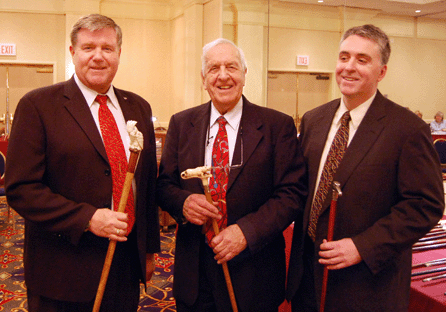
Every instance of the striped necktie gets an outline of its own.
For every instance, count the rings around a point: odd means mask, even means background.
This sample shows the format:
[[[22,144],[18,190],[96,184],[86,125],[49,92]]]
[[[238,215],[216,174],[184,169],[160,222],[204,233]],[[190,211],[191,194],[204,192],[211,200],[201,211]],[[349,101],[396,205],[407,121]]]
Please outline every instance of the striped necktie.
[[[333,181],[333,177],[342,159],[347,148],[349,133],[350,112],[345,112],[341,118],[341,125],[337,131],[329,151],[321,176],[317,191],[312,204],[308,229],[308,234],[313,241],[315,242],[317,222],[323,205]]]

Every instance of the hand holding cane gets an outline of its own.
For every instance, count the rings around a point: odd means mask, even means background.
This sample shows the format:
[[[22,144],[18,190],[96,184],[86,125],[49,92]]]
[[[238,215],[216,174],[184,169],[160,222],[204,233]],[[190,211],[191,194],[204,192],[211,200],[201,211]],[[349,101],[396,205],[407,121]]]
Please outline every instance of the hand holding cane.
[[[213,204],[213,202],[209,188],[209,184],[208,180],[211,176],[211,167],[207,166],[202,166],[204,167],[199,167],[191,169],[184,170],[181,174],[181,178],[186,179],[196,178],[200,178],[202,182],[204,189],[206,198],[209,203]],[[234,292],[227,264],[226,262],[221,264],[224,272],[225,279],[229,295],[233,311],[236,312],[238,311]],[[220,231],[216,220],[212,218],[212,225],[215,235],[218,235]]]
[[[342,192],[340,188],[340,183],[334,180],[333,185],[333,192],[332,199],[330,207],[329,220],[328,226],[327,241],[332,241],[334,233],[334,228],[336,213],[337,201],[338,197],[342,195]],[[328,279],[328,274],[329,270],[328,270],[327,266],[324,266],[323,277],[320,308],[320,312],[324,312],[326,296]]]
[[[129,194],[132,190],[132,182],[135,170],[139,157],[140,153],[143,148],[143,137],[136,127],[136,121],[127,121],[127,130],[130,136],[130,156],[126,175],[117,212],[124,212]],[[108,277],[116,246],[117,241],[110,240],[103,269],[93,308],[93,312],[98,312],[100,308]]]

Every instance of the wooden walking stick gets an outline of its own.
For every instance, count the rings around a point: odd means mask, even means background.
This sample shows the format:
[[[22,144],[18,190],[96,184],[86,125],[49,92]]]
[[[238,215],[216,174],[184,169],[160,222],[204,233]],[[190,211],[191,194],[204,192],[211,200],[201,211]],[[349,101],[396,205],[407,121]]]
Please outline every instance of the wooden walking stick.
[[[117,212],[125,212],[126,203],[130,192],[132,192],[132,182],[134,174],[138,161],[140,153],[143,148],[143,137],[136,127],[136,121],[127,121],[127,128],[130,138],[130,156],[126,175]],[[99,312],[108,277],[116,246],[117,240],[110,240],[103,269],[93,308],[93,312]]]
[[[342,196],[342,192],[340,188],[340,183],[334,180],[333,185],[333,192],[332,199],[330,207],[329,220],[328,226],[327,241],[332,241],[334,233],[334,227],[336,214],[337,200],[339,196]],[[326,296],[327,291],[328,275],[329,271],[327,267],[324,267],[323,276],[322,289],[321,293],[320,312],[324,312]]]
[[[181,173],[181,178],[186,179],[196,178],[200,178],[204,188],[206,198],[209,203],[213,204],[213,202],[209,188],[209,184],[208,180],[211,176],[211,167],[207,166],[199,167],[192,169],[187,169]],[[227,287],[231,303],[232,309],[234,312],[238,312],[235,296],[227,264],[226,262],[221,264],[222,266]],[[212,219],[212,225],[215,235],[218,235],[220,231],[217,221],[214,219]]]

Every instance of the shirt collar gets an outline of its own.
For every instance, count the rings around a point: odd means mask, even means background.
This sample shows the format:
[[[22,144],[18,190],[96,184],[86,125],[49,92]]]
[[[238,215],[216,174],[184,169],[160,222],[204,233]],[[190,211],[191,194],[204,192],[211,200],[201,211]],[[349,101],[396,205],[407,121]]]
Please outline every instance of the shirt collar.
[[[367,111],[371,105],[377,93],[376,91],[374,95],[373,95],[367,100],[354,109],[350,111],[351,123],[352,127],[356,130],[359,126],[363,119]],[[341,119],[342,115],[348,110],[344,102],[342,96],[341,98],[341,103],[334,117],[336,124],[339,124]]]
[[[74,78],[76,83],[80,89],[87,103],[90,108],[95,102],[96,97],[99,93],[89,88],[83,84],[77,76],[78,75],[74,74]],[[115,94],[113,85],[112,84],[106,94],[108,97],[112,105],[116,108],[120,105]]]
[[[235,130],[236,130],[240,122],[241,117],[242,113],[243,103],[243,98],[241,97],[235,107],[223,115],[229,125]],[[210,122],[210,126],[212,127],[220,116],[222,116],[212,103],[211,107]]]

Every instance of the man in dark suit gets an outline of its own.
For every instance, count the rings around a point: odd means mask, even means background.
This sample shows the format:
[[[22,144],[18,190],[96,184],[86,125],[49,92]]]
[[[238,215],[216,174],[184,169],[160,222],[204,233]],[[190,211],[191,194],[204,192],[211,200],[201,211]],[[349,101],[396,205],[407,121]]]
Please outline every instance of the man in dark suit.
[[[444,205],[442,178],[438,156],[433,147],[428,125],[411,112],[387,99],[377,89],[378,82],[384,78],[390,53],[389,39],[382,30],[372,25],[365,25],[347,30],[341,41],[336,70],[336,79],[343,98],[332,101],[305,114],[302,119],[300,138],[309,173],[309,194],[303,221],[296,221],[288,277],[287,298],[292,299],[293,311],[318,311],[319,306],[324,265],[329,269],[327,295],[325,311],[408,311],[411,265],[411,246],[435,225],[442,216]],[[320,211],[313,238],[310,228],[310,216],[325,159],[339,125],[341,117],[346,111],[350,111],[349,134],[349,144],[341,161],[334,174],[333,180],[339,182],[343,194],[338,199],[333,241],[327,243],[328,220],[332,190],[331,187]],[[298,224],[303,224],[303,231]]]
[[[95,14],[81,18],[72,28],[70,50],[75,68],[75,75],[68,81],[33,91],[24,96],[18,104],[12,129],[7,156],[6,177],[6,190],[9,204],[25,219],[25,234],[24,259],[29,311],[91,311],[110,239],[117,240],[117,244],[100,311],[136,311],[139,303],[140,281],[147,282],[154,267],[153,254],[159,250],[159,226],[157,209],[155,203],[156,160],[151,108],[147,102],[136,94],[115,88],[111,84],[118,67],[121,50],[122,35],[120,27],[108,17]],[[129,149],[129,136],[126,130],[126,121],[131,120],[137,121],[137,128],[144,136],[144,146],[136,169],[133,183],[135,224],[128,235],[128,214],[116,211],[119,200],[112,199],[112,189],[115,183],[113,167],[103,142],[104,133],[100,131],[99,103],[95,99],[97,94],[107,94],[106,106],[113,114],[118,129],[117,140],[121,140],[128,157]]]
[[[173,115],[170,122],[162,157],[157,185],[157,196],[160,206],[171,214],[179,224],[176,245],[174,285],[173,291],[178,311],[232,311],[221,264],[227,262],[239,311],[275,311],[284,300],[285,272],[284,240],[282,232],[303,209],[306,192],[305,170],[294,124],[292,118],[276,111],[252,104],[242,94],[247,69],[242,51],[226,39],[218,39],[203,47],[202,68],[203,85],[211,97],[210,102]],[[229,149],[230,165],[226,196],[227,227],[209,241],[202,232],[203,225],[211,218],[221,219],[215,206],[206,201],[200,179],[181,180],[180,175],[184,170],[205,165],[212,166],[212,148],[219,126],[216,120],[221,116],[225,117]]]

